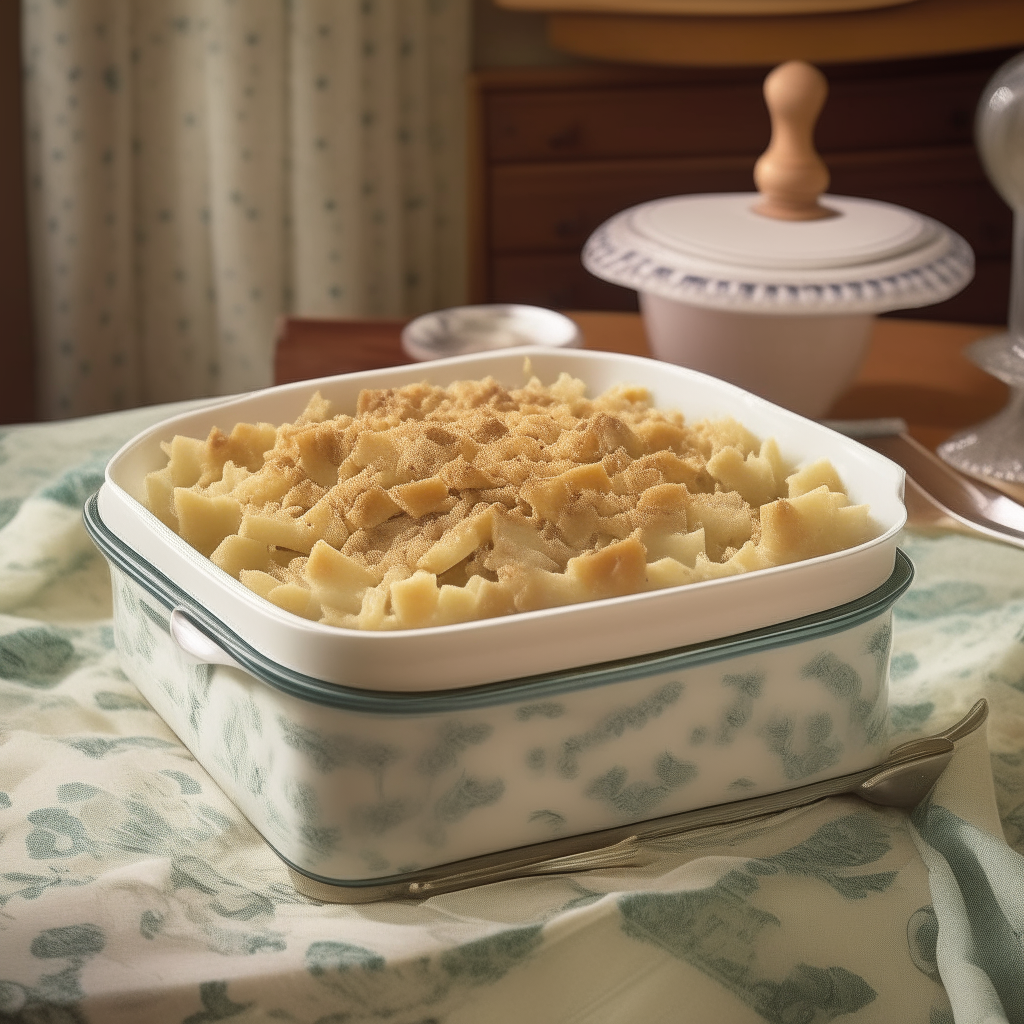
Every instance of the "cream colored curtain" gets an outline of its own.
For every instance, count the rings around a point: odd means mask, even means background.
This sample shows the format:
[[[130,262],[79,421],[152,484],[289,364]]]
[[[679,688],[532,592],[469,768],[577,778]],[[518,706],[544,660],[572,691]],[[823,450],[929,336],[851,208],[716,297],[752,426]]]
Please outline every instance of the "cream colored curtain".
[[[464,88],[469,46],[469,0],[23,0],[31,222],[42,411],[58,418],[194,396],[237,392],[270,384],[275,325],[283,313],[337,317],[411,314],[464,301]]]

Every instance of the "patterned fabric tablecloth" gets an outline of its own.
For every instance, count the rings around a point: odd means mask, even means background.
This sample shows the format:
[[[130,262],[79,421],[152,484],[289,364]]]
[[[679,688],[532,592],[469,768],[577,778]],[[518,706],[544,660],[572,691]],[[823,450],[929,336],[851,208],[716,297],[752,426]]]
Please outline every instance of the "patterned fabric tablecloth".
[[[1024,551],[958,535],[907,534],[903,546],[918,567],[916,583],[896,607],[892,678],[893,742],[944,729],[984,695],[992,707],[988,727],[963,742],[930,797],[910,815],[843,796],[766,818],[648,843],[646,865],[500,883],[416,902],[324,906],[295,894],[285,868],[125,678],[114,650],[107,569],[80,524],[82,503],[99,484],[106,459],[126,438],[172,411],[164,407],[0,431],[0,1022],[54,1022],[362,1022],[731,1021],[1024,1022]]]

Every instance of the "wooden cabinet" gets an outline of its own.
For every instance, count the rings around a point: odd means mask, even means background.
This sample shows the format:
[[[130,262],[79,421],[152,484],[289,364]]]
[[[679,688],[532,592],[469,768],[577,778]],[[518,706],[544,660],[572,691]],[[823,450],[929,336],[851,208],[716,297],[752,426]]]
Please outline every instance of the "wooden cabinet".
[[[582,268],[578,255],[588,235],[606,218],[628,206],[654,198],[691,192],[752,190],[752,165],[767,144],[770,129],[760,90],[766,69],[667,69],[585,66],[484,72],[476,77],[474,180],[473,294],[476,301],[519,301],[564,308],[633,309],[636,305],[634,293],[595,279]],[[977,253],[977,278],[964,292],[926,314],[937,319],[999,323],[1006,319],[1012,214],[986,180],[973,146],[973,119],[978,97],[994,70],[1013,53],[1004,51],[943,58],[825,67],[831,94],[816,131],[816,142],[832,173],[831,191],[898,203],[937,218],[965,236]]]

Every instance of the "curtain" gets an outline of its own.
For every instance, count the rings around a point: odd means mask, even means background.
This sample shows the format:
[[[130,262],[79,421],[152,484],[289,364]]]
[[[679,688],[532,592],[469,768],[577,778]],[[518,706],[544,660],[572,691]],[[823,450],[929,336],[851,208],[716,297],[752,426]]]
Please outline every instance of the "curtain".
[[[65,417],[197,396],[238,392],[270,384],[275,327],[281,314],[333,317],[408,315],[465,301],[465,81],[469,60],[469,0],[23,0],[30,218],[42,413]]]

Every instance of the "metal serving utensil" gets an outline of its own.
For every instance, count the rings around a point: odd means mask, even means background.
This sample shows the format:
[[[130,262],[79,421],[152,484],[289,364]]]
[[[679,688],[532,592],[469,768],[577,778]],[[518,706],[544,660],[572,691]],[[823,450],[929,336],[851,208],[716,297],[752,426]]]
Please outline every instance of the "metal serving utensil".
[[[826,797],[851,794],[877,805],[910,809],[926,797],[953,756],[956,743],[978,729],[988,718],[988,702],[981,698],[961,721],[939,734],[910,741],[895,748],[881,764],[854,773],[776,793],[693,810],[661,818],[460,861],[393,878],[346,885],[311,877],[290,866],[289,872],[296,891],[319,901],[353,904],[389,899],[420,899],[473,886],[520,878],[618,867],[642,867],[653,859],[643,842],[669,838],[700,829],[752,819],[803,806]]]
[[[909,476],[933,503],[952,519],[972,530],[993,539],[1024,548],[1024,507],[997,489],[977,480],[964,476],[910,436],[905,421],[896,417],[869,420],[825,420],[823,424],[872,448],[903,467]]]

